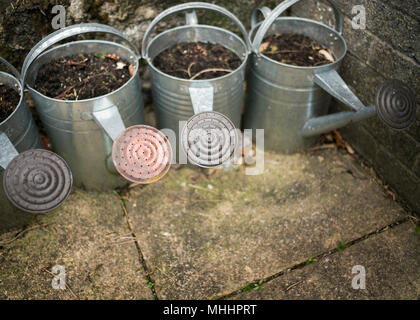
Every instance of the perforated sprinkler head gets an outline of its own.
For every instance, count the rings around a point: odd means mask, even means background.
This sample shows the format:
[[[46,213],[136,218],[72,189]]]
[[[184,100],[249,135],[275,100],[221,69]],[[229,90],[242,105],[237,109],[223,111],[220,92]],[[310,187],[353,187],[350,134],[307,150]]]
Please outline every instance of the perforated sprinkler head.
[[[384,82],[377,92],[376,97],[376,105],[378,117],[389,127],[396,130],[402,130],[406,129],[416,121],[416,110],[417,108],[415,96],[411,89],[402,82],[398,80],[389,80]]]
[[[67,164],[61,157],[54,153],[46,150],[38,149],[24,151],[13,158],[6,168],[3,179],[3,184],[6,196],[17,208],[30,213],[44,213],[53,210],[62,204],[66,199],[71,191],[73,180],[70,169]]]
[[[191,117],[187,122],[182,131],[181,138],[183,148],[190,162],[196,165],[207,168],[215,167],[223,164],[230,160],[234,153],[238,143],[238,138],[235,127],[229,118],[218,112],[211,111],[199,113]]]
[[[120,134],[114,142],[112,150],[112,158],[114,165],[117,170],[123,177],[131,182],[145,184],[157,181],[163,177],[168,171],[171,164],[173,153],[169,140],[162,132],[155,128],[145,125],[136,125],[126,129],[122,134]]]

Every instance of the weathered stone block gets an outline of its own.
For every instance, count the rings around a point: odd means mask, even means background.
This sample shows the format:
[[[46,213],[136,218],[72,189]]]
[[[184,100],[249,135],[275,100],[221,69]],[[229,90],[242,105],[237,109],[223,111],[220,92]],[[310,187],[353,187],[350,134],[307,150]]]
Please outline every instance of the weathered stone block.
[[[419,275],[420,261],[419,237],[416,233],[415,224],[408,222],[371,237],[364,241],[325,257],[306,267],[286,273],[277,278],[262,285],[262,289],[248,291],[237,295],[232,299],[272,299],[276,300],[293,299],[344,299],[348,300],[361,299],[418,299],[420,287]],[[351,272],[356,265],[363,267],[366,274],[365,289],[355,290],[351,284],[356,274]]]

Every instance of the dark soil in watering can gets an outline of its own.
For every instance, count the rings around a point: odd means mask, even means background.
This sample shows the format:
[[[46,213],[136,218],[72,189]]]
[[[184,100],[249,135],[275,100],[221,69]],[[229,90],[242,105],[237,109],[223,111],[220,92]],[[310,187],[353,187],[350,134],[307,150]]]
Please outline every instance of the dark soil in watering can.
[[[63,57],[43,65],[39,70],[34,88],[41,93],[49,97],[64,100],[80,100],[92,98],[107,94],[119,88],[127,82],[135,72],[134,66],[114,54],[103,55],[99,54],[80,54],[72,56]]]
[[[308,66],[306,67],[325,65],[334,62],[335,58],[330,50],[317,41],[301,34],[276,34],[265,37],[260,46],[259,51],[268,57],[281,63],[299,66]]]
[[[2,122],[9,117],[11,113],[15,110],[18,104],[20,99],[20,95],[17,91],[10,87],[0,83],[0,123]]]
[[[242,61],[235,53],[219,44],[200,42],[188,42],[183,43],[179,43],[163,51],[153,59],[153,63],[156,68],[169,75],[184,79],[196,80],[205,79],[211,79],[225,75],[235,70],[241,65]]]

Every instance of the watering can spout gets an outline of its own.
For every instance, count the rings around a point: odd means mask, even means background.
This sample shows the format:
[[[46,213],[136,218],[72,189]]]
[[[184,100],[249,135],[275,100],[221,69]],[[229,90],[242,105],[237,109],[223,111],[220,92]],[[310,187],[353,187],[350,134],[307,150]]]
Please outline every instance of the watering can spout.
[[[314,76],[315,83],[338,100],[351,107],[354,111],[343,112],[312,118],[306,121],[303,127],[302,136],[307,137],[321,134],[344,126],[348,124],[360,121],[371,117],[377,114],[381,121],[394,130],[403,130],[408,128],[416,119],[416,111],[417,107],[414,93],[405,84],[398,80],[391,80],[385,81],[377,91],[376,96],[375,106],[366,107],[350,89],[335,70],[328,71],[319,73]]]
[[[368,106],[370,107],[365,107],[359,111],[355,112],[351,111],[332,114],[318,117],[310,119],[306,122],[303,128],[303,136],[308,137],[322,134],[330,131],[335,129],[343,127],[351,123],[357,122],[371,117],[375,115],[376,111],[376,106]]]

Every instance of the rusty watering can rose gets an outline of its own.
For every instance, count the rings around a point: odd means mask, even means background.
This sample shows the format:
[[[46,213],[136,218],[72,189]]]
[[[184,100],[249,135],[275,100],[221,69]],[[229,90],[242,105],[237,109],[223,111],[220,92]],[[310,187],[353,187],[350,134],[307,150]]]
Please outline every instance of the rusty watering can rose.
[[[135,183],[145,184],[157,181],[163,177],[169,170],[172,160],[172,149],[167,137],[160,131],[152,127],[144,125],[138,125],[127,128],[121,135],[118,136],[113,145],[112,160],[118,172],[126,179]]]

